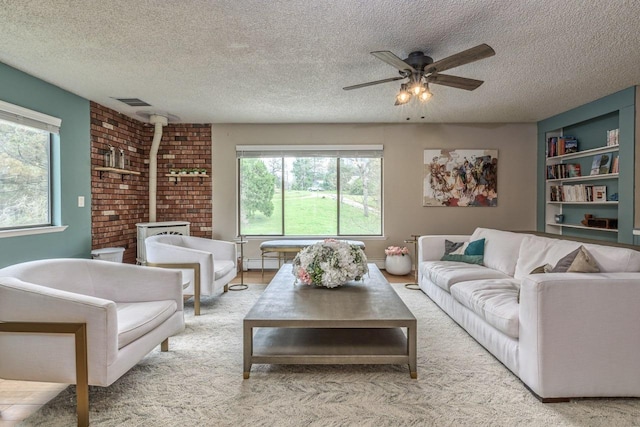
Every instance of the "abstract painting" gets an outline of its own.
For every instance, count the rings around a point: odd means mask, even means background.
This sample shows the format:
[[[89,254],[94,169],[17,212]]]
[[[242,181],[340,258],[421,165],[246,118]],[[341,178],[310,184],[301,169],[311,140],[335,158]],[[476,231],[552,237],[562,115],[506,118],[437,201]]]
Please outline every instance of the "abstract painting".
[[[423,206],[497,207],[498,196],[497,189],[498,150],[464,149],[432,149],[424,151],[424,169]]]

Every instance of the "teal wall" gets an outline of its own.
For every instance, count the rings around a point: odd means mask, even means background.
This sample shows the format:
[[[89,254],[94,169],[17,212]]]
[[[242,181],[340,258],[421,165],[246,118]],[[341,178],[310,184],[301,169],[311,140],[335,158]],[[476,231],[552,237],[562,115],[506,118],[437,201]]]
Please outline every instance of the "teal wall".
[[[618,230],[617,237],[612,233],[603,232],[595,230],[579,230],[563,228],[563,235],[615,241],[630,244],[634,242],[633,234],[634,208],[635,128],[635,86],[634,86],[539,122],[538,123],[538,147],[537,166],[539,171],[537,184],[537,231],[545,231],[545,181],[546,177],[545,154],[546,139],[545,134],[562,128],[565,135],[572,135],[578,138],[580,149],[589,149],[606,145],[606,130],[618,127],[620,131],[619,138],[619,167],[620,171],[617,187],[619,202],[617,214],[618,222]],[[598,216],[604,216],[594,207],[590,207],[590,211]]]
[[[55,225],[68,225],[64,232],[0,238],[0,267],[28,260],[62,257],[72,257],[89,258],[91,249],[91,184],[90,161],[90,106],[89,101],[4,64],[0,63],[0,100],[62,119],[59,138],[54,144],[54,161],[59,167],[53,170],[54,200],[53,220]],[[85,196],[85,208],[77,207],[77,196]]]

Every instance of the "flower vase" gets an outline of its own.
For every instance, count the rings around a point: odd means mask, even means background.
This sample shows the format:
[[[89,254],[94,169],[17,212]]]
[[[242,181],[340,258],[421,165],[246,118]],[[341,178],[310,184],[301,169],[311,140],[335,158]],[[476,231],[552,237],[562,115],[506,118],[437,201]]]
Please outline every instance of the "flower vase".
[[[411,272],[412,266],[411,257],[408,255],[387,255],[385,261],[385,268],[388,273],[395,275],[406,275]]]
[[[297,254],[293,261],[292,272],[296,279],[305,284],[333,288],[341,286],[347,282],[363,280],[363,276],[368,272],[367,259],[362,249],[356,245],[351,245],[347,241],[330,239],[325,240],[306,247]]]

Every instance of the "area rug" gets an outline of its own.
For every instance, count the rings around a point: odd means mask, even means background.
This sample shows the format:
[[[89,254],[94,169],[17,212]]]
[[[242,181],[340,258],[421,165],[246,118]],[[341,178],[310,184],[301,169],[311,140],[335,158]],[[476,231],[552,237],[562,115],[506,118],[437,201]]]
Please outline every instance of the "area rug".
[[[588,399],[556,404],[543,404],[527,391],[522,383],[443,312],[423,292],[405,289],[402,284],[393,284],[394,288],[418,319],[418,380],[410,379],[407,366],[377,365],[253,365],[250,379],[242,380],[242,320],[266,285],[250,285],[247,290],[204,299],[199,317],[193,317],[193,303],[186,302],[186,331],[170,339],[170,352],[163,353],[156,349],[126,374],[108,388],[90,387],[90,418],[92,426],[370,426],[613,426],[636,425],[640,424],[640,399]],[[75,426],[75,389],[71,385],[22,424],[26,426]]]

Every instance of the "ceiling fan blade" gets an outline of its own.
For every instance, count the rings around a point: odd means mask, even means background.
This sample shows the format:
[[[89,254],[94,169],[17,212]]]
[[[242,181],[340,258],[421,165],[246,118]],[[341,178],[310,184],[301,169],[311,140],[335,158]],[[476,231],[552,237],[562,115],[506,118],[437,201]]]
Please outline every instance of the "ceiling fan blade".
[[[416,71],[412,66],[401,59],[390,51],[376,51],[370,53],[379,59],[396,68],[401,71],[405,71],[407,70],[412,72]]]
[[[365,87],[379,84],[403,79],[406,77],[399,76],[397,77],[396,77],[385,79],[369,82],[350,86],[344,87],[343,90],[350,90]]]
[[[471,91],[477,88],[484,83],[484,81],[473,79],[441,74],[433,74],[426,77],[427,82],[437,84],[443,85],[466,90]]]
[[[426,66],[424,70],[425,73],[433,73],[443,71],[466,64],[495,55],[495,51],[491,47],[486,44],[482,44],[477,46],[450,56],[441,60],[432,63]]]

